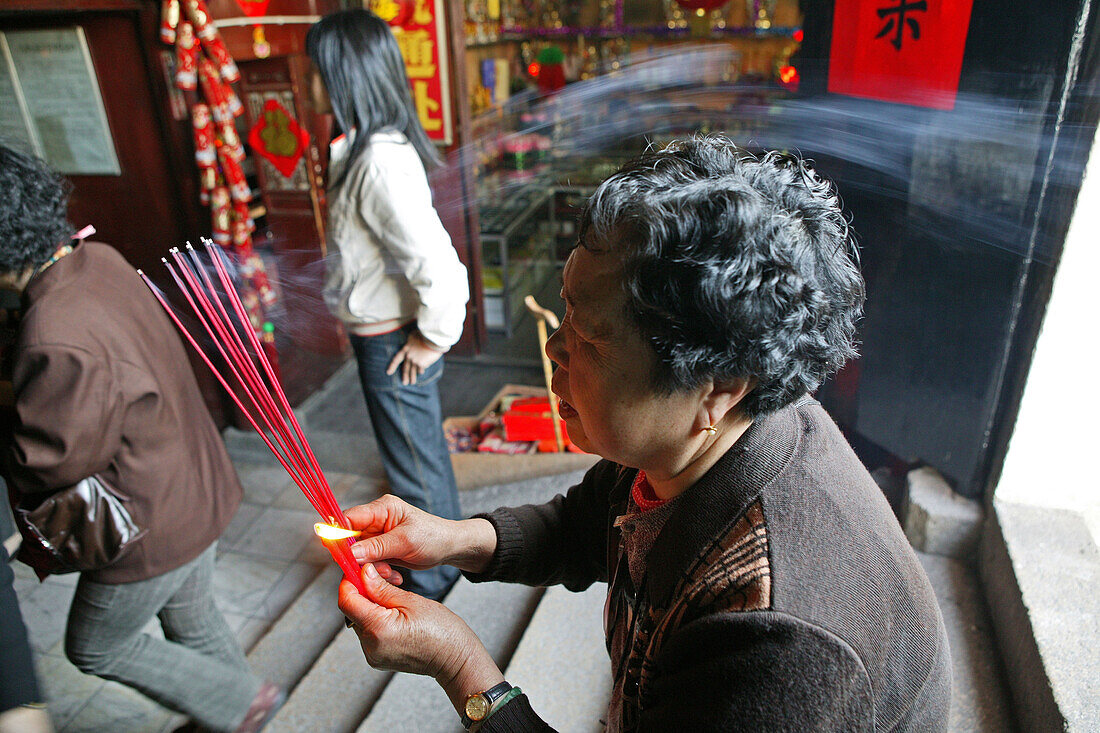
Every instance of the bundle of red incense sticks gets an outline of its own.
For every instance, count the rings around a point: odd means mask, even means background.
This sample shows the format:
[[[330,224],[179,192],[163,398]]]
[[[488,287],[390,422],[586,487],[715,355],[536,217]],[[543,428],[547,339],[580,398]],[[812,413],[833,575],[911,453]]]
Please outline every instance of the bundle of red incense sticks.
[[[188,243],[185,251],[170,249],[171,260],[162,258],[175,283],[223,361],[228,375],[219,370],[196,338],[183,323],[161,290],[139,269],[139,274],[170,317],[252,426],[327,524],[350,531],[350,526],[335,498],[255,332],[233,283],[224,254],[211,240],[203,239],[204,255]],[[344,572],[346,578],[364,593],[359,567],[350,550],[353,538],[325,539],[324,543]]]

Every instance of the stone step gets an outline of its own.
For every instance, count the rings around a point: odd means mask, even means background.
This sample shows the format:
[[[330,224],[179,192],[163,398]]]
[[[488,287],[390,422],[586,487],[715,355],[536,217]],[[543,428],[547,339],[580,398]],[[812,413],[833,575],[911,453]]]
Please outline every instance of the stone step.
[[[508,681],[524,690],[537,713],[556,730],[582,733],[603,731],[611,689],[611,677],[602,624],[603,608],[607,590],[606,584],[598,583],[581,593],[573,593],[560,586],[551,587],[546,592],[505,672]]]
[[[305,730],[330,731],[352,731],[365,716],[393,674],[370,669],[366,664],[356,635],[346,629],[344,617],[336,605],[337,589],[343,573],[332,563],[311,583],[259,641],[247,656],[254,669],[289,692],[287,701],[265,728],[266,733],[294,733]]]
[[[1016,729],[1015,716],[978,578],[972,568],[952,558],[920,552],[918,556],[935,592],[947,630],[953,670],[952,696],[948,729],[950,733],[1005,733]]]
[[[507,667],[544,593],[543,589],[511,584],[495,583],[473,584],[461,577],[445,600],[445,604],[465,621],[478,636],[502,670]],[[430,678],[416,675],[396,674],[356,733],[385,733],[391,731],[417,731],[421,733],[456,733],[463,730],[454,709],[436,682]]]
[[[290,692],[288,700],[270,724],[271,731],[294,731],[310,728],[328,731],[353,731],[362,724],[387,689],[393,675],[369,669],[353,633],[344,633],[344,620],[335,603],[341,572],[335,565],[326,565],[324,571],[301,593],[249,652],[249,661],[258,672]],[[473,585],[461,578],[445,602],[471,625],[501,666],[508,662],[544,590],[504,584]],[[372,721],[398,720],[407,708],[417,713],[416,730],[431,730],[431,720],[454,724],[454,711],[433,680],[399,674]],[[463,511],[466,516],[501,506],[544,501],[580,480],[583,470],[561,475],[459,492]],[[381,729],[401,729],[400,724],[386,724]]]
[[[357,636],[350,630],[344,630],[335,637],[306,675],[293,690],[284,706],[264,729],[264,733],[299,733],[303,731],[324,731],[328,733],[343,733],[354,730],[366,716],[394,674],[375,670],[366,665]]]
[[[248,653],[249,663],[263,676],[286,690],[292,690],[306,674],[344,626],[344,618],[335,604],[336,592],[342,574],[336,564],[326,567],[300,594]]]
[[[504,484],[492,485],[459,492],[461,510],[464,516],[488,512],[503,506],[518,506],[526,504],[540,504],[548,501],[558,494],[564,494],[571,487],[580,482],[587,470],[583,469],[555,475],[531,478]]]

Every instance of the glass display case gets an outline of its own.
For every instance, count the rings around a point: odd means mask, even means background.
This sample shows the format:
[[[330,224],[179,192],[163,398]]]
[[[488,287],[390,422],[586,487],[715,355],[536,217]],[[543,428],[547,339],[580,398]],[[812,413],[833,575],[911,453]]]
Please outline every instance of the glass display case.
[[[523,297],[541,290],[556,273],[558,264],[555,254],[555,214],[553,190],[541,182],[526,185],[494,204],[485,204],[480,209],[484,317],[487,329],[503,332],[509,336],[524,311]]]

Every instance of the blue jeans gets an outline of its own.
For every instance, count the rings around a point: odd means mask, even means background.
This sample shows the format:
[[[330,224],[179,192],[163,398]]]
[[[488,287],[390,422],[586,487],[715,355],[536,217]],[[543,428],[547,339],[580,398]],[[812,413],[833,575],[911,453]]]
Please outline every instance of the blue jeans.
[[[213,731],[233,731],[241,724],[263,682],[253,674],[231,629],[215,606],[212,590],[215,550],[214,543],[197,558],[176,569],[147,580],[120,584],[102,584],[80,577],[69,615],[65,641],[66,655],[81,671],[131,686],[166,707],[184,713]],[[158,616],[166,639],[159,639],[143,632],[143,628],[153,618]]]
[[[392,375],[385,374],[387,366],[406,341],[414,326],[410,325],[391,333],[368,337],[351,335],[350,340],[356,355],[360,378],[370,417],[392,494],[429,513],[448,519],[460,519],[461,514],[454,475],[442,427],[442,414],[437,384],[443,372],[443,358],[438,360],[422,373],[414,385],[402,385],[400,368]],[[405,589],[432,598],[440,598],[458,577],[458,570],[448,565],[418,572],[402,569]]]

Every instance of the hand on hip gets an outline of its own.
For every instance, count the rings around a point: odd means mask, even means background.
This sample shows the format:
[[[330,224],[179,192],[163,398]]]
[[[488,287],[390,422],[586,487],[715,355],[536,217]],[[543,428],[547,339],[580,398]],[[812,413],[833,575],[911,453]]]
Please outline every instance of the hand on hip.
[[[406,385],[415,384],[420,375],[429,367],[441,358],[443,352],[430,343],[417,331],[412,331],[405,344],[397,353],[391,361],[387,368],[386,373],[391,376],[401,367],[402,384]]]

